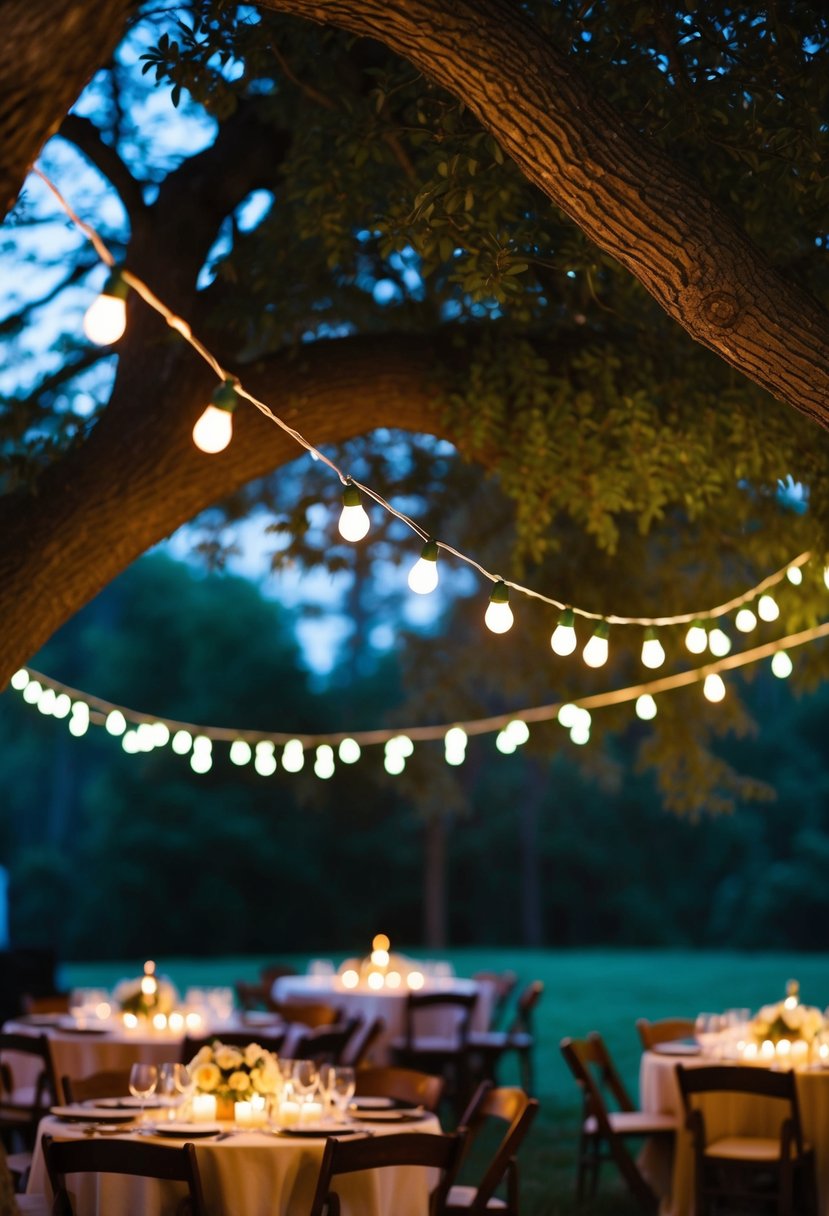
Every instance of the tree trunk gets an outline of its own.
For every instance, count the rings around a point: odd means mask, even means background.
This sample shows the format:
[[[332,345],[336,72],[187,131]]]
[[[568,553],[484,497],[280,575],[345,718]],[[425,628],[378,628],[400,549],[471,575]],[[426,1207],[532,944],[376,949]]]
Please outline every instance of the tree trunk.
[[[442,950],[448,946],[447,885],[447,821],[444,815],[434,814],[427,819],[424,826],[423,914],[424,943],[427,949]]]
[[[128,14],[134,7],[134,0],[4,0],[2,7],[2,53],[0,57],[0,218],[14,205],[27,172],[46,140],[54,133],[95,71],[107,61],[123,35]]]
[[[544,791],[544,779],[537,763],[529,762],[526,766],[526,775],[520,807],[519,832],[520,854],[520,897],[522,932],[522,942],[525,947],[540,948],[544,943],[544,938],[538,827],[540,806]]]
[[[722,209],[700,190],[695,180],[656,146],[632,128],[591,87],[568,57],[556,49],[527,15],[508,0],[338,0],[259,0],[260,6],[335,25],[381,41],[466,104],[526,175],[600,247],[614,256],[695,339],[783,401],[829,428],[829,314],[810,296],[780,276]]]

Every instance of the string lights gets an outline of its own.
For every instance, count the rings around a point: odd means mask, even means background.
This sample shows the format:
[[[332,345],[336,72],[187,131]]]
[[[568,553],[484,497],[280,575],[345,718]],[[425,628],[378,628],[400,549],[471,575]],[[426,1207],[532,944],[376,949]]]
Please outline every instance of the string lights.
[[[656,631],[670,626],[689,625],[685,644],[691,653],[702,654],[708,647],[716,658],[727,654],[732,642],[720,628],[707,629],[705,622],[715,621],[738,609],[734,624],[739,631],[750,632],[760,620],[773,621],[780,611],[769,590],[784,579],[797,586],[802,580],[802,567],[811,556],[804,552],[758,584],[725,603],[706,610],[658,617],[634,617],[592,612],[493,574],[477,561],[442,541],[430,538],[415,520],[394,507],[372,488],[346,475],[335,463],[243,386],[193,334],[188,322],[170,310],[134,272],[119,266],[96,230],[79,218],[55,185],[38,167],[34,169],[74,224],[85,234],[111,272],[101,296],[88,311],[87,330],[94,315],[106,316],[110,321],[100,326],[92,325],[96,341],[115,341],[122,333],[126,318],[125,299],[131,289],[175,330],[212,369],[219,383],[210,402],[194,427],[194,441],[202,451],[213,454],[225,449],[232,439],[232,414],[243,397],[312,456],[329,467],[345,486],[339,528],[342,537],[356,543],[367,534],[371,522],[361,500],[365,495],[412,530],[424,543],[422,554],[410,573],[410,588],[423,595],[437,587],[437,560],[440,549],[472,567],[494,584],[484,620],[491,632],[504,633],[513,625],[510,590],[553,606],[561,614],[551,638],[552,650],[563,658],[577,650],[576,617],[594,623],[593,632],[582,651],[585,664],[600,668],[608,659],[609,626],[640,626],[647,630],[641,653],[643,665],[652,669],[664,662],[665,649]],[[823,580],[829,588],[829,567],[825,567]]]

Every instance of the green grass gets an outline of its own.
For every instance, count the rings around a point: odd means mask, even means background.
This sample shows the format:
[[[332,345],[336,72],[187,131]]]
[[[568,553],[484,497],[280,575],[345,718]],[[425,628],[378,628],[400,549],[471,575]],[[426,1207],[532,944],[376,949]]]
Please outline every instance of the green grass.
[[[573,1150],[578,1108],[575,1086],[561,1059],[557,1043],[566,1035],[578,1037],[597,1029],[606,1040],[634,1097],[638,1092],[639,1045],[634,1026],[636,1017],[692,1016],[702,1009],[716,1011],[731,1007],[756,1007],[783,996],[787,978],[799,979],[803,1001],[823,1008],[829,1004],[829,973],[822,955],[742,954],[723,952],[582,950],[578,951],[478,950],[444,951],[460,976],[482,969],[517,971],[522,984],[538,978],[545,983],[545,994],[538,1009],[536,1069],[542,1112],[521,1154],[523,1216],[566,1216],[573,1211]],[[207,960],[158,960],[158,968],[182,989],[192,985],[224,984],[257,977],[260,965],[279,959],[303,968],[308,960],[275,953],[274,957]],[[61,984],[110,986],[121,978],[141,972],[141,962],[129,964],[66,964],[61,970]],[[601,1198],[593,1210],[596,1216],[628,1216],[636,1211],[608,1169],[601,1185]],[[505,1064],[501,1081],[511,1083],[518,1079],[511,1064]]]

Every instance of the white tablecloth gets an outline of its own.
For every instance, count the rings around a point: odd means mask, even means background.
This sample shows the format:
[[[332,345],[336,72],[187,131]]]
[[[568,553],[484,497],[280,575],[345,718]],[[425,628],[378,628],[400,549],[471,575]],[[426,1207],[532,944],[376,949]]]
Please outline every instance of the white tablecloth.
[[[829,1216],[829,1071],[802,1071],[797,1073],[797,1092],[804,1137],[815,1147],[818,1193],[818,1210],[821,1216]],[[704,1113],[707,1134],[712,1138],[728,1134],[779,1135],[780,1103],[748,1095],[732,1095],[725,1099],[711,1096],[694,1100]],[[663,1193],[662,1216],[692,1216],[694,1189],[693,1152],[689,1133],[682,1127],[677,1136],[672,1168],[655,1145],[649,1146],[641,1163],[650,1180]],[[683,1107],[676,1077],[676,1064],[691,1067],[717,1062],[700,1056],[675,1057],[651,1052],[643,1052],[640,1069],[640,1100],[642,1109],[650,1113],[668,1113],[683,1118]]]
[[[390,1041],[403,1035],[405,1027],[405,1012],[408,990],[374,990],[363,984],[356,988],[345,988],[338,976],[289,976],[276,979],[271,993],[277,1002],[325,1003],[341,1009],[346,1018],[359,1015],[369,1021],[381,1017],[385,1024],[384,1033],[372,1052],[372,1063],[388,1064]],[[470,1024],[470,1030],[483,1031],[489,1026],[494,994],[491,986],[467,979],[449,978],[434,981],[426,980],[422,993],[447,992],[462,995],[475,994],[477,998]],[[457,1011],[438,1007],[417,1015],[417,1034],[432,1036],[451,1037],[457,1023]]]
[[[220,1142],[194,1140],[208,1212],[213,1216],[292,1216],[309,1210],[315,1190],[325,1144],[323,1139],[288,1138],[250,1131]],[[342,1200],[344,1216],[427,1216],[430,1188],[437,1182],[433,1172],[416,1166],[362,1172],[337,1179],[335,1187]],[[108,1216],[115,1211],[121,1216],[175,1216],[175,1209],[185,1190],[180,1184],[119,1176],[77,1175],[71,1183],[75,1216]],[[39,1137],[26,1193],[52,1197]],[[440,1125],[433,1115],[422,1120],[391,1125],[370,1125],[375,1135],[405,1131],[440,1132]],[[82,1135],[79,1125],[65,1123],[51,1117],[42,1121],[40,1132],[64,1139]],[[180,1146],[183,1141],[152,1139],[147,1142]]]

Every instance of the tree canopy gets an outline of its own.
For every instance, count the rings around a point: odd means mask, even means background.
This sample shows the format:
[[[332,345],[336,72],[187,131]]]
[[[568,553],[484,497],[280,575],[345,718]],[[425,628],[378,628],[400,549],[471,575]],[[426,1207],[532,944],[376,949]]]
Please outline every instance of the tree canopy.
[[[471,552],[561,598],[603,613],[673,612],[722,601],[807,548],[816,554],[802,586],[781,601],[786,627],[812,624],[823,612],[827,512],[818,492],[827,472],[826,164],[827,18],[818,5],[793,3],[755,13],[661,5],[357,0],[265,0],[256,7],[210,2],[164,10],[112,3],[76,40],[66,34],[93,6],[77,0],[32,15],[22,2],[9,10],[8,47],[29,49],[3,65],[0,134],[15,125],[0,177],[9,203],[24,166],[62,119],[57,147],[73,146],[109,183],[123,218],[96,219],[121,256],[261,398],[317,445],[336,445],[389,428],[449,439],[467,464],[458,475],[468,501],[442,492],[430,448],[412,466],[424,480],[400,479],[375,440],[360,451],[386,497],[417,494],[428,532],[456,526]],[[232,516],[261,501],[285,511],[296,551],[307,555],[308,500],[337,494],[315,471],[291,504],[266,477],[298,454],[294,443],[253,409],[241,409],[230,449],[211,459],[194,450],[189,433],[214,385],[209,371],[134,297],[114,368],[68,325],[52,345],[58,359],[26,390],[10,394],[3,410],[0,584],[4,678],[142,551],[213,503]],[[135,116],[153,89],[205,124],[197,152],[172,156],[149,140]],[[504,678],[530,690],[565,678],[528,657]],[[77,251],[48,294],[74,291],[95,269],[87,250]],[[3,323],[6,336],[23,345],[39,304],[18,300]],[[33,188],[12,213],[9,239],[43,221]],[[38,105],[26,110],[19,82],[37,54]],[[788,476],[800,487],[800,512],[782,507],[777,485]],[[100,68],[76,112],[63,117],[74,88]],[[106,60],[123,27],[127,40]]]

